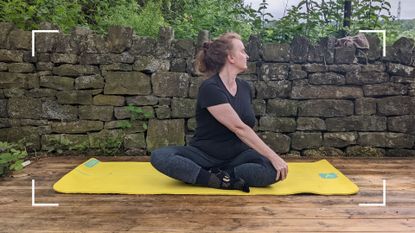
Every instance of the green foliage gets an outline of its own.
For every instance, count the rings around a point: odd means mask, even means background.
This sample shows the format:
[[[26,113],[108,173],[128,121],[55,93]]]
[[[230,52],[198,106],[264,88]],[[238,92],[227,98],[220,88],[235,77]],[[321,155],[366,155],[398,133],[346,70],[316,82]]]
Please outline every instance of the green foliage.
[[[77,25],[81,25],[85,24],[84,18],[82,16],[82,6],[79,1],[42,0],[34,0],[30,1],[18,0],[6,0],[0,2],[0,20],[12,22],[17,25],[17,27],[28,30],[37,29],[41,22],[50,22],[59,26],[62,30],[67,31]]]
[[[110,4],[111,1],[99,1],[99,6],[97,9],[95,18],[96,24],[91,28],[93,28],[99,31],[106,31],[109,26],[112,25],[128,26],[132,27],[137,35],[150,36],[154,37],[158,36],[159,28],[163,26],[168,26],[164,19],[161,10],[161,1],[149,1],[144,7],[140,7],[135,0],[121,0],[116,2],[116,4]]]
[[[0,176],[4,175],[7,171],[17,171],[22,169],[23,168],[22,163],[23,163],[23,159],[26,158],[28,154],[26,150],[25,146],[22,145],[22,141],[21,141],[17,143],[12,143],[4,142],[0,141]]]
[[[89,142],[85,141],[81,143],[76,143],[70,140],[67,137],[63,136],[58,137],[60,138],[55,138],[51,139],[48,146],[50,148],[46,151],[49,153],[54,152],[61,154],[66,151],[74,151],[83,152],[89,149]]]
[[[264,41],[290,42],[296,36],[305,36],[315,41],[327,36],[333,36],[340,37],[345,35],[355,35],[359,30],[382,29],[394,20],[390,13],[390,3],[386,0],[351,0],[352,4],[352,9],[351,24],[350,28],[343,27],[344,4],[345,0],[327,1],[303,0],[298,5],[291,8],[286,16],[275,22],[269,27],[269,31],[265,36]]]
[[[127,110],[131,113],[131,121],[133,121],[144,118],[149,118],[151,117],[151,113],[149,112],[145,112],[143,109],[132,104],[130,104],[127,106]],[[147,124],[145,123],[143,123],[143,128],[146,129],[147,129]],[[130,121],[128,129],[129,128],[132,126]],[[127,126],[127,124],[123,123],[121,125]]]
[[[103,140],[99,140],[98,143],[99,151],[105,155],[116,155],[120,150],[123,144],[123,141],[125,134],[119,134],[121,135],[109,136],[105,137]]]
[[[251,8],[245,5],[243,1],[239,0],[207,0],[201,1],[181,0],[182,7],[180,14],[172,16],[168,16],[170,24],[172,25],[178,38],[195,38],[200,30],[208,30],[214,38],[225,32],[232,31],[239,33],[245,40],[253,32],[254,28],[258,23],[256,12]]]
[[[227,31],[236,31],[246,40],[250,34],[257,34],[266,42],[289,42],[296,36],[305,36],[316,42],[322,37],[331,36],[341,37],[345,35],[353,35],[363,29],[386,29],[388,45],[402,36],[415,37],[414,22],[396,21],[389,11],[391,7],[388,0],[352,0],[351,28],[343,28],[344,6],[345,0],[303,0],[289,9],[284,17],[278,20],[271,20],[272,15],[267,13],[268,5],[267,0],[262,0],[258,9],[253,9],[250,5],[246,5],[243,0],[103,0],[1,0],[0,5],[0,21],[12,22],[20,28],[28,30],[38,29],[40,23],[46,21],[53,23],[66,32],[75,26],[84,26],[104,34],[110,25],[118,25],[132,27],[137,35],[157,37],[161,26],[170,26],[174,28],[176,38],[195,38],[201,29],[211,31],[211,36],[215,37]]]

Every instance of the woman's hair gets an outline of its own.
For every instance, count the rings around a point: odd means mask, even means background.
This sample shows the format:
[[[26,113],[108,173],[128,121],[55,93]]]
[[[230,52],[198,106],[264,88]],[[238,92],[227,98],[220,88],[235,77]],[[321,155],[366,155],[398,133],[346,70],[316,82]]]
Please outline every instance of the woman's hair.
[[[233,32],[229,32],[222,35],[218,38],[212,41],[204,42],[202,47],[196,56],[196,60],[195,65],[196,71],[203,74],[208,75],[219,72],[225,64],[228,53],[233,47],[232,42],[233,39],[237,39],[242,40],[239,34]]]

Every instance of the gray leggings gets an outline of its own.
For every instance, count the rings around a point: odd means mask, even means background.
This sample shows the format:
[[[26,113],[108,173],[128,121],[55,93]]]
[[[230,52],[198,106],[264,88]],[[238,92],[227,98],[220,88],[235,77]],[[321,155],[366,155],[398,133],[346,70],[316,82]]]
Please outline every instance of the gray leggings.
[[[195,147],[191,146],[170,146],[157,149],[152,152],[151,159],[151,163],[157,170],[166,175],[175,179],[192,184],[194,184],[201,168],[208,170],[213,167],[216,167],[228,171],[232,169],[235,175],[245,180],[249,186],[256,186],[258,187],[267,186],[275,183],[276,171],[268,159],[264,157],[253,149],[249,149],[239,154],[238,156],[231,160],[223,161],[212,157]]]

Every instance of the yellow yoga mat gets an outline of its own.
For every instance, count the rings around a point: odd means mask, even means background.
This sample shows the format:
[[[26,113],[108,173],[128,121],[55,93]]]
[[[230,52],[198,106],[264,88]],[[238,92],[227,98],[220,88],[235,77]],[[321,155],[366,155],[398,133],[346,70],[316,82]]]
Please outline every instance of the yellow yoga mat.
[[[327,195],[346,195],[358,193],[359,188],[325,159],[315,162],[294,162],[288,163],[289,171],[287,179],[267,187],[251,187],[251,193],[246,193],[236,190],[226,190],[203,187],[186,184],[168,177],[154,169],[149,162],[102,162],[94,158],[91,158],[71,171],[55,183],[53,187],[55,191],[63,193],[92,193],[96,194],[100,193],[113,194],[186,194],[209,195],[284,195],[304,193]]]

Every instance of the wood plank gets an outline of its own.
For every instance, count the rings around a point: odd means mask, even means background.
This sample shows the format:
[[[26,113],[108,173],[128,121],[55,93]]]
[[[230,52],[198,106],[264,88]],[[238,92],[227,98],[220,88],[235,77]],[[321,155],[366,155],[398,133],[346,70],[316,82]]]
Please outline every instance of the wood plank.
[[[60,232],[64,231],[81,232],[116,232],[120,231],[143,232],[193,232],[197,231],[230,232],[360,232],[415,232],[415,178],[414,174],[415,168],[414,158],[381,158],[377,159],[359,158],[327,158],[331,163],[361,187],[358,195],[342,196],[297,195],[281,196],[220,196],[198,195],[116,195],[60,194],[53,191],[51,187],[58,179],[89,157],[45,157],[39,158],[23,171],[28,175],[14,178],[9,177],[0,179],[0,232]],[[59,203],[59,207],[40,208],[31,206],[31,178],[36,178],[36,202]],[[387,178],[387,207],[358,207],[359,203],[382,202],[382,178]],[[148,161],[148,157],[96,157],[103,161]],[[302,161],[315,161],[319,159],[299,160]]]

